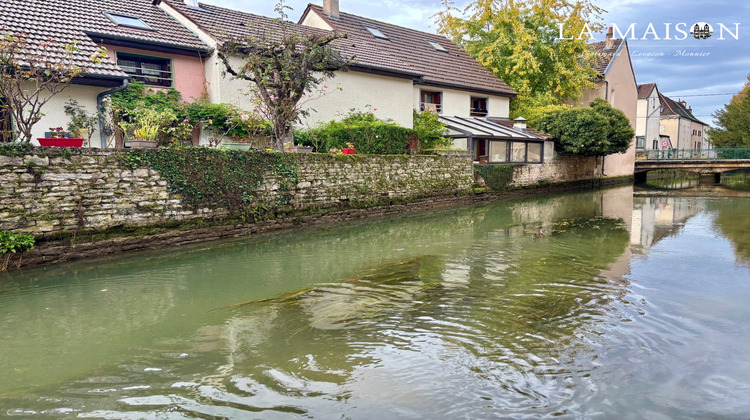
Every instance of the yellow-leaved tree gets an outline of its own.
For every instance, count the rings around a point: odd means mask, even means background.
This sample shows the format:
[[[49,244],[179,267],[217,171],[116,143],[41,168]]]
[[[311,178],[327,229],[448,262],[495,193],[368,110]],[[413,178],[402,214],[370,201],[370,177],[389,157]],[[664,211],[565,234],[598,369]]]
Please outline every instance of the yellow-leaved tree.
[[[511,115],[530,118],[539,111],[580,99],[584,90],[592,86],[597,73],[593,65],[596,60],[594,49],[589,45],[589,35],[601,30],[600,15],[604,11],[589,0],[475,0],[463,9],[454,8],[448,0],[444,2],[445,8],[435,15],[439,32],[447,36],[460,45],[478,61],[519,93],[519,98],[511,103]],[[565,40],[560,38],[561,24]]]

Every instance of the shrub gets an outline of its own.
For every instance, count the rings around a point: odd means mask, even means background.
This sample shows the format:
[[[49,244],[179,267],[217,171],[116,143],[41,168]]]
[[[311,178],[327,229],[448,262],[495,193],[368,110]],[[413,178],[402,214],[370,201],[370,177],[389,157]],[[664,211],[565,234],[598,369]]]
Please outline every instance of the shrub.
[[[211,131],[212,136],[211,141],[212,145],[218,144],[222,139],[227,137],[243,139],[253,139],[273,135],[273,128],[270,122],[261,118],[254,113],[240,110],[237,106],[224,103],[217,104],[211,103],[205,99],[201,99],[186,106],[187,113],[190,121],[200,124],[202,128]]]
[[[506,189],[512,180],[514,172],[515,165],[507,164],[493,164],[489,165],[479,165],[474,167],[478,173],[483,179],[488,188],[492,190],[498,191]]]
[[[408,129],[390,121],[379,120],[371,112],[351,112],[347,117],[340,121],[331,121],[305,135],[311,144],[317,143],[319,152],[324,152],[333,148],[340,149],[346,147],[346,143],[354,143],[354,147],[358,153],[371,154],[405,154],[409,142],[409,138],[415,135],[414,130]]]
[[[432,149],[442,147],[448,147],[452,145],[452,140],[443,136],[446,130],[446,125],[439,121],[440,116],[434,112],[428,111],[417,112],[416,108],[413,112],[414,131],[419,139],[420,145],[420,149]]]
[[[9,231],[2,230],[4,231],[0,231],[0,254],[25,252],[31,249],[35,242],[34,236],[27,234],[15,234]]]
[[[626,116],[620,111],[611,107],[605,100],[596,99],[586,108],[554,109],[541,116],[537,121],[537,127],[543,132],[557,139],[556,150],[561,154],[567,155],[598,156],[624,152],[629,148],[634,132]]]

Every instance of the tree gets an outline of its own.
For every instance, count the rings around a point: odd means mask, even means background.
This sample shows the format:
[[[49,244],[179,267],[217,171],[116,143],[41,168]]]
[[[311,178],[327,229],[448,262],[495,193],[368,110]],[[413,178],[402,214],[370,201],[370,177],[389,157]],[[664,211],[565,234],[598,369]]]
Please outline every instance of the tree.
[[[568,100],[579,100],[585,89],[592,87],[597,73],[593,66],[596,57],[593,48],[586,43],[589,32],[581,32],[586,28],[595,31],[602,29],[602,25],[594,20],[603,10],[593,5],[590,0],[475,0],[462,10],[448,6],[436,15],[439,32],[446,35],[465,48],[468,53],[519,93],[519,97],[511,105],[512,116],[528,116],[535,108],[561,104]],[[565,40],[559,39],[560,29],[559,24],[563,24],[564,34]]]
[[[32,43],[26,39],[27,35],[23,33],[17,35],[7,34],[0,36],[0,96],[4,98],[3,106],[11,115],[15,129],[13,133],[3,133],[3,137],[27,143],[32,140],[32,128],[43,116],[42,109],[54,96],[64,90],[74,78],[86,71],[85,67],[75,64],[76,54],[80,51],[76,43],[62,45],[53,40]],[[91,58],[93,62],[100,60],[104,50],[99,50]]]
[[[721,109],[715,112],[713,115],[717,123],[717,127],[710,130],[709,135],[715,147],[750,147],[750,74],[748,80],[742,90],[732,98],[730,102]]]
[[[567,155],[592,156],[603,156],[615,153],[622,153],[628,150],[635,134],[626,116],[620,111],[611,107],[605,100],[597,99],[590,103],[590,107],[580,108],[564,108],[547,112],[535,122],[539,130],[557,139],[556,149],[560,154]]]
[[[272,123],[274,134],[274,149],[284,151],[284,143],[292,141],[291,124],[309,113],[301,107],[301,100],[305,94],[310,94],[326,78],[334,77],[334,72],[347,69],[349,62],[333,47],[332,42],[340,38],[345,38],[345,35],[304,28],[298,25],[284,21],[283,4],[279,3],[276,9],[283,16],[275,21],[275,26],[266,37],[250,37],[245,41],[231,40],[220,46],[218,53],[228,73],[235,77],[251,82],[259,112]],[[232,55],[241,56],[244,65],[235,69],[228,58]]]

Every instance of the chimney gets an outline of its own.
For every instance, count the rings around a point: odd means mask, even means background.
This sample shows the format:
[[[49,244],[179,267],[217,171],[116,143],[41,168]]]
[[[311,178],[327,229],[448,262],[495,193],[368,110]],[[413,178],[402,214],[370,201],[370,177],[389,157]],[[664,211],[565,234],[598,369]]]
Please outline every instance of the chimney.
[[[519,118],[514,119],[514,128],[524,130],[527,128],[526,122],[527,120],[526,119],[522,117],[517,117]]]
[[[679,97],[678,102],[683,108],[687,108],[687,106],[686,101],[685,101],[680,98]]]
[[[195,8],[199,8],[198,0],[184,0],[184,4],[187,6]]]
[[[605,49],[610,49],[614,46],[614,42],[613,27],[608,27],[608,32],[605,39]]]
[[[339,0],[323,0],[323,8],[326,14],[332,18],[338,20],[339,18]]]

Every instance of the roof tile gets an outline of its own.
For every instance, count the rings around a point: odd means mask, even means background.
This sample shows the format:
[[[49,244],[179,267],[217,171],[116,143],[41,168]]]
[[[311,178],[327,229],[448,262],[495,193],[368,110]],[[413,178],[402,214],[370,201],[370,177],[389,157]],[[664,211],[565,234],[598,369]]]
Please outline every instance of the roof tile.
[[[148,0],[0,0],[0,32],[17,35],[25,32],[28,41],[32,46],[51,41],[57,42],[58,47],[52,49],[51,53],[61,59],[65,57],[64,44],[77,43],[80,49],[73,57],[74,63],[87,68],[87,74],[102,76],[127,77],[111,59],[104,58],[101,63],[94,63],[90,58],[99,48],[89,35],[96,34],[98,38],[110,37],[150,44],[157,44],[206,52],[209,48],[188,30]],[[154,30],[145,30],[119,26],[106,16],[105,12],[140,18]]]

